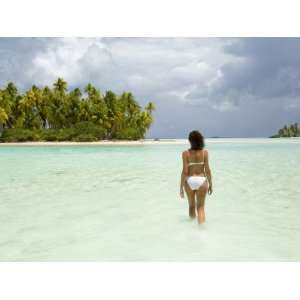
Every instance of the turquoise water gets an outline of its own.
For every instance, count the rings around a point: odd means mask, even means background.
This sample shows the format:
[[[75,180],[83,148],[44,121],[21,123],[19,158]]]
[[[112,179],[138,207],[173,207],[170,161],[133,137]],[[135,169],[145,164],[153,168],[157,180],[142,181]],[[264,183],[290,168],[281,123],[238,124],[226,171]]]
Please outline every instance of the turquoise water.
[[[199,225],[188,217],[187,199],[179,199],[179,178],[181,170],[181,152],[188,147],[184,144],[166,145],[111,146],[17,146],[0,146],[0,261],[203,261],[295,261],[300,259],[300,139],[218,139],[207,141],[214,184],[214,195],[206,197],[207,224]]]

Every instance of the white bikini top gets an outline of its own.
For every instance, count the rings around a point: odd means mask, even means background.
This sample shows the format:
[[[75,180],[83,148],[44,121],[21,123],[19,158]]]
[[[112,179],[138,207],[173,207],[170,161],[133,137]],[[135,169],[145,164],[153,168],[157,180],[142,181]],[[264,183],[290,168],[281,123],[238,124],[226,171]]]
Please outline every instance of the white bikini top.
[[[203,161],[201,162],[190,162],[189,161],[188,166],[195,165],[204,165],[204,149],[203,152]]]

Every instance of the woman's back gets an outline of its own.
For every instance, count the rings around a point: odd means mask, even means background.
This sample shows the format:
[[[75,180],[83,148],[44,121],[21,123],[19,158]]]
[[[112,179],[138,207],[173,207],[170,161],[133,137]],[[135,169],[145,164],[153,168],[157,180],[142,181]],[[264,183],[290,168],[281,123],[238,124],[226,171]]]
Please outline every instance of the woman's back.
[[[189,176],[197,175],[201,175],[204,174],[205,170],[205,150],[193,150],[189,149],[188,151],[187,149],[188,166]]]

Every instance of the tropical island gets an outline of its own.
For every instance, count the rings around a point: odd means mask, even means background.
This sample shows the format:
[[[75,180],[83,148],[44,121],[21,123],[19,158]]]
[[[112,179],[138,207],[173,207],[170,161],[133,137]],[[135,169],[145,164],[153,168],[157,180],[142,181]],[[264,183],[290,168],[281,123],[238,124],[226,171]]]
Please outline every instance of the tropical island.
[[[123,92],[120,96],[110,91],[106,91],[103,95],[99,89],[90,84],[86,86],[83,93],[78,87],[68,92],[68,86],[66,81],[62,78],[58,78],[51,88],[47,86],[41,88],[34,85],[24,93],[20,94],[14,83],[9,83],[4,89],[0,89],[0,142],[50,141],[63,141],[90,142],[104,140],[138,140],[143,138],[153,122],[153,118],[152,113],[155,109],[154,103],[149,102],[144,109],[141,106],[130,92]]]
[[[300,137],[300,126],[299,128],[298,123],[294,123],[289,126],[285,125],[283,128],[279,129],[277,134],[270,136],[270,138],[288,137]]]

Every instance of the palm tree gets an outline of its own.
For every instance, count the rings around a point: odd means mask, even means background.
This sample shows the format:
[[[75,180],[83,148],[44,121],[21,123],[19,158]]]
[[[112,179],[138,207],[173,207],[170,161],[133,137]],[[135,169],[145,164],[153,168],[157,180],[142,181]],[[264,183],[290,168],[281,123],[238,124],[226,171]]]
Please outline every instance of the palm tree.
[[[298,127],[298,123],[294,123],[294,124],[289,125],[291,126],[284,125],[284,127],[278,130],[278,134],[271,137],[295,137],[300,136],[300,128]]]
[[[136,112],[140,110],[141,108],[137,101],[135,99],[133,95],[131,94],[133,93],[126,93],[125,96],[126,96],[127,106],[128,111],[131,116],[133,116]]]
[[[20,108],[20,110],[24,113],[22,122],[22,126],[29,129],[37,129],[41,128],[42,123],[39,114],[38,107],[40,99],[41,98],[39,94],[40,91],[34,86],[28,91],[27,91],[23,98],[21,100],[19,104]]]
[[[152,112],[156,109],[152,102],[148,103],[144,110],[130,92],[125,92],[120,95],[117,95],[111,91],[107,91],[104,96],[96,87],[89,83],[84,90],[87,94],[83,96],[78,87],[68,93],[67,86],[67,82],[59,77],[54,83],[52,88],[47,87],[40,88],[34,85],[23,94],[19,94],[17,88],[13,83],[9,83],[4,89],[0,89],[0,131],[5,130],[10,130],[11,128],[33,130],[31,131],[39,130],[38,134],[43,134],[44,130],[53,129],[60,129],[59,132],[65,128],[74,128],[71,132],[78,130],[77,124],[81,122],[89,122],[86,124],[81,124],[82,129],[85,125],[89,128],[86,132],[94,127],[94,135],[97,131],[97,138],[104,138],[107,132],[107,138],[127,138],[134,139],[143,137],[153,122]],[[57,131],[53,130],[51,134]]]
[[[85,90],[88,94],[88,98],[85,100],[88,101],[90,107],[91,119],[96,125],[103,126],[107,121],[108,120],[107,115],[108,112],[107,105],[100,91],[98,90],[90,84],[89,83],[85,89]]]
[[[287,125],[286,124],[283,128],[283,137],[288,137],[289,132],[288,131]]]
[[[78,115],[80,123],[81,122],[89,121],[90,111],[89,103],[86,101],[81,101],[80,104],[79,111],[79,115]]]
[[[145,108],[147,112],[148,110],[149,114],[153,114],[151,113],[155,110],[155,106],[153,102],[149,102]]]
[[[17,87],[13,84],[15,83],[9,82],[5,90],[6,91],[7,91],[11,98],[14,99],[15,99],[18,93]]]
[[[2,135],[3,129],[8,119],[8,116],[4,109],[1,106],[0,108],[0,136]]]
[[[7,121],[6,122],[6,126],[9,128],[13,127],[14,121],[15,121],[13,112],[17,103],[18,95],[18,91],[15,85],[11,82],[9,82],[5,89],[1,91],[0,100],[0,105],[5,111],[8,117]]]
[[[67,106],[66,111],[66,119],[68,123],[68,127],[74,126],[77,122],[79,122],[80,117],[79,116],[80,112],[80,108],[81,96],[82,96],[81,92],[79,88],[75,88],[68,96],[68,100],[66,103]]]
[[[140,138],[144,138],[145,134],[147,129],[149,129],[152,123],[152,116],[147,112],[143,111],[139,113],[137,120],[137,128],[140,134]]]
[[[51,94],[50,114],[51,116],[51,127],[56,128],[62,128],[66,127],[66,113],[65,109],[67,106],[67,102],[66,104],[67,99],[66,95],[67,87],[67,82],[62,79],[63,78],[58,78],[56,82],[53,84],[54,88],[54,90]]]
[[[87,83],[89,84],[85,87],[84,91],[87,93],[88,93],[89,98],[92,98],[93,96],[96,92],[96,88],[90,83]]]
[[[283,129],[279,129],[278,132],[278,136],[281,137],[285,134],[284,133]]]
[[[67,91],[67,82],[62,79],[63,78],[58,78],[56,82],[52,85],[54,85],[54,90],[59,92],[63,94]]]
[[[298,123],[296,123],[298,122],[294,123],[294,127],[295,135],[296,137],[298,135],[299,131]]]
[[[118,126],[118,112],[117,98],[115,94],[111,91],[107,91],[104,97],[104,101],[106,105],[107,109],[107,120],[106,124],[108,125],[107,131],[108,129],[108,134],[110,138],[114,138],[115,136],[115,132]]]

